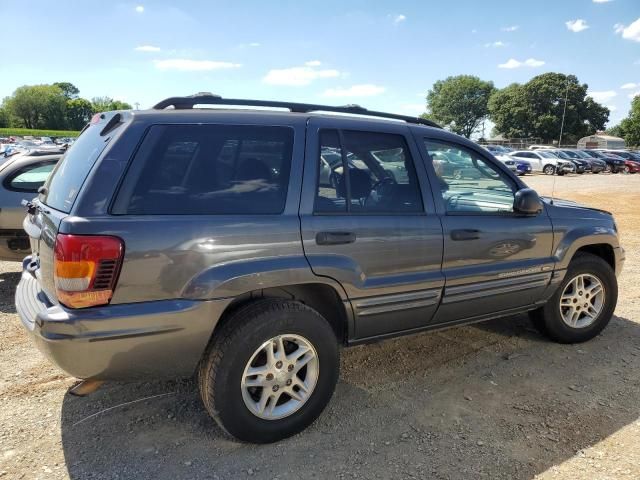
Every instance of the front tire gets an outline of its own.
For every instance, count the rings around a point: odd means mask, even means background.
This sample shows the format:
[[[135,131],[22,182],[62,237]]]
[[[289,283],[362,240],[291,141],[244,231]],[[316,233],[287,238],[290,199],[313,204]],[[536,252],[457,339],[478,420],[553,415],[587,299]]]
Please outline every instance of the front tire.
[[[617,303],[618,289],[616,276],[611,266],[600,257],[587,253],[578,253],[571,262],[563,280],[555,293],[543,307],[530,313],[534,324],[540,331],[552,340],[561,343],[577,343],[589,340],[598,335],[607,325],[611,319]]]
[[[339,353],[337,339],[330,325],[318,312],[298,302],[278,299],[265,299],[247,305],[234,312],[215,335],[201,363],[199,374],[201,395],[206,409],[224,431],[240,440],[255,443],[271,443],[298,433],[314,422],[324,409],[333,394],[339,373]]]
[[[548,164],[543,167],[543,173],[547,175],[552,175],[556,172],[556,168],[552,165]]]

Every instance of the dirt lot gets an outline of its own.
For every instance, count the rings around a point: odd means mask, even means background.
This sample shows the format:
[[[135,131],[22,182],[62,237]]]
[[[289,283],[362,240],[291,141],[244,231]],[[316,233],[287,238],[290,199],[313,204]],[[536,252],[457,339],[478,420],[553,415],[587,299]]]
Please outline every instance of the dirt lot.
[[[4,325],[0,346],[0,478],[32,478],[114,479],[135,478],[408,478],[601,479],[640,479],[640,296],[636,291],[640,276],[640,175],[584,175],[556,179],[556,195],[615,212],[628,257],[620,283],[620,300],[614,320],[601,336],[586,344],[569,346],[547,343],[522,316],[343,350],[341,380],[329,408],[311,428],[296,437],[274,445],[258,446],[240,444],[224,439],[201,407],[194,381],[107,385],[87,399],[65,394],[74,381],[48,363],[24,335],[13,305],[13,293],[18,277],[16,264],[0,264],[0,317]],[[526,181],[544,195],[551,192],[552,177],[529,177]]]

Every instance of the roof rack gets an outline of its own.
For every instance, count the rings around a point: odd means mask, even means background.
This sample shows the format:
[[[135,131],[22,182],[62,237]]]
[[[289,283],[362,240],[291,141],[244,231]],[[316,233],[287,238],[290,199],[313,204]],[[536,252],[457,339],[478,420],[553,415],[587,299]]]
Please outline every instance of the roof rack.
[[[419,124],[437,128],[441,128],[439,125],[432,121],[418,117],[408,116],[382,112],[368,110],[360,105],[352,104],[341,106],[332,106],[313,104],[243,99],[230,99],[226,98],[206,92],[202,92],[194,95],[182,97],[172,97],[165,99],[153,106],[153,109],[160,110],[173,106],[174,109],[193,109],[195,105],[224,105],[241,106],[262,107],[283,108],[295,113],[326,112],[352,114],[400,120],[410,123]]]

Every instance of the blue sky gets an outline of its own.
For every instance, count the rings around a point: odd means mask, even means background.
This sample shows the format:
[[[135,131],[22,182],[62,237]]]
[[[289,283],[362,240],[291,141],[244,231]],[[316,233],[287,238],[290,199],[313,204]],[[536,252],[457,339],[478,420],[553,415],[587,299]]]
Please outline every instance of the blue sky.
[[[640,93],[640,0],[542,0],[534,2],[503,0],[479,2],[475,0],[369,1],[202,1],[180,0],[131,2],[0,0],[3,52],[0,62],[0,98],[11,94],[18,85],[70,81],[79,87],[83,97],[107,95],[145,108],[166,97],[208,91],[227,97],[287,100],[340,105],[355,102],[368,108],[415,115],[424,111],[424,96],[435,80],[458,74],[474,74],[501,87],[550,71],[576,74],[597,100],[611,108],[610,126],[627,115],[632,95]]]

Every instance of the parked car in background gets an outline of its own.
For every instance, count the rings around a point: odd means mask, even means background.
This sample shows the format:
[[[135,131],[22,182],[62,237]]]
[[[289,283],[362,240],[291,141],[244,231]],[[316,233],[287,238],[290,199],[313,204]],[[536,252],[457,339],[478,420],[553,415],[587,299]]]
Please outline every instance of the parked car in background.
[[[551,145],[531,145],[527,148],[530,150],[553,149],[555,147]]]
[[[604,149],[599,151],[601,151],[608,154],[612,154],[622,158],[624,161],[624,165],[622,169],[622,173],[636,173],[640,172],[640,156],[628,151],[624,150],[606,150]]]
[[[33,156],[18,154],[8,158],[4,163],[0,164],[0,261],[22,261],[24,257],[30,253],[29,244],[29,237],[23,229],[23,222],[25,214],[25,208],[22,204],[23,199],[29,201],[38,195],[38,189],[42,186],[62,155]]]
[[[616,173],[622,172],[624,168],[625,164],[625,159],[619,156],[614,154],[610,154],[605,152],[592,149],[584,149],[583,152],[593,158],[599,159],[605,162],[607,165],[605,172]]]
[[[576,154],[577,154],[584,160],[590,163],[591,168],[591,172],[595,174],[602,172],[608,171],[608,166],[606,162],[600,159],[592,157],[592,156],[586,153],[582,150],[574,150]]]
[[[523,176],[532,173],[532,168],[530,163],[526,161],[522,160],[514,159],[510,157],[506,156],[508,158],[504,160],[502,155],[500,158],[496,157],[501,161],[514,173],[519,176]]]
[[[523,150],[511,152],[509,156],[514,159],[523,161],[527,161],[531,166],[533,172],[541,172],[550,175],[556,174],[561,175],[575,172],[575,167],[573,163],[567,160],[562,160],[548,150],[543,149],[539,149],[534,151],[530,150]]]
[[[591,171],[591,163],[580,156],[575,150],[567,149],[557,149],[551,151],[555,153],[561,158],[572,161],[576,166],[576,173],[581,174],[586,173]]]

